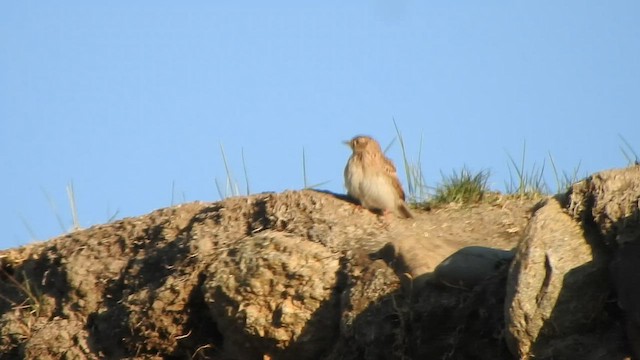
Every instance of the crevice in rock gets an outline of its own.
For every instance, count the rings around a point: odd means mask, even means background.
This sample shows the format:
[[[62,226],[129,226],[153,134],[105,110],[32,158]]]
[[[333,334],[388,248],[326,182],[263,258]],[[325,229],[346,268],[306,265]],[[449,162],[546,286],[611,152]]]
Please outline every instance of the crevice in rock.
[[[251,220],[248,222],[246,234],[248,235],[252,235],[262,231],[268,230],[272,225],[270,220],[267,215],[268,213],[267,208],[267,204],[268,200],[265,198],[259,198],[253,205],[253,211],[251,215]]]
[[[544,298],[547,293],[547,290],[551,281],[553,270],[552,264],[550,259],[549,254],[545,254],[544,261],[544,268],[545,272],[543,280],[540,286],[540,288],[537,292],[536,297],[536,304],[539,305]]]
[[[125,288],[124,282],[125,272],[117,279],[110,282],[105,290],[103,301],[103,310],[89,314],[86,327],[89,335],[88,340],[89,347],[93,353],[100,354],[109,358],[121,358],[127,355],[123,339],[127,338],[131,335],[126,330],[126,325],[129,321],[129,314],[122,302],[124,296],[123,291]]]
[[[185,327],[185,333],[178,341],[178,349],[169,358],[182,359],[186,357],[190,359],[207,359],[216,358],[223,350],[224,337],[219,331],[216,323],[211,316],[210,311],[207,305],[201,288],[205,280],[205,274],[198,274],[198,281],[189,295],[188,301],[186,305],[187,317],[187,321]]]

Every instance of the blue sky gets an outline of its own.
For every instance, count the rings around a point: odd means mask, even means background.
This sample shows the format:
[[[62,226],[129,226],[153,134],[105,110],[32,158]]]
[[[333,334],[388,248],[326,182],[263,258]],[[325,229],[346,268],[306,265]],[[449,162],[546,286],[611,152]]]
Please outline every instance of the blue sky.
[[[357,134],[370,134],[386,146],[395,138],[394,118],[403,133],[410,159],[417,160],[421,136],[423,171],[428,185],[435,186],[442,176],[465,165],[474,170],[490,169],[492,188],[502,189],[509,178],[507,153],[519,158],[525,139],[528,163],[547,161],[547,178],[552,179],[547,156],[550,152],[559,168],[570,173],[579,163],[581,174],[626,165],[620,134],[640,153],[640,3],[636,1],[570,1],[503,2],[377,1],[268,2],[158,1],[114,2],[3,2],[0,6],[0,187],[1,249],[57,236],[72,225],[65,187],[73,181],[80,223],[84,227],[101,224],[116,213],[118,218],[140,215],[181,201],[215,201],[219,198],[214,179],[224,182],[226,174],[220,151],[221,143],[242,192],[245,188],[241,152],[245,158],[251,193],[303,188],[302,151],[304,147],[309,184],[329,181],[322,188],[343,193],[342,171],[350,152],[341,142]],[[402,155],[396,141],[387,154],[399,164]]]

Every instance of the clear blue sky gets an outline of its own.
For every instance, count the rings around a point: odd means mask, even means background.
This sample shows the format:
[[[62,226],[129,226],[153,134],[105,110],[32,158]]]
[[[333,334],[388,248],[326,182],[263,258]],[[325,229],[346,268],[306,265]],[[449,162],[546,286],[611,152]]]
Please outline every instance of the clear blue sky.
[[[73,183],[81,226],[103,223],[117,211],[117,217],[136,216],[170,205],[174,183],[174,202],[219,200],[214,178],[224,183],[225,171],[220,152],[221,142],[242,192],[245,188],[241,157],[244,152],[252,193],[302,188],[302,152],[305,148],[309,183],[329,181],[323,188],[343,193],[342,171],[350,151],[340,142],[357,134],[370,134],[387,146],[395,136],[392,119],[396,118],[407,143],[410,158],[416,159],[421,135],[423,169],[427,183],[433,187],[440,179],[440,172],[448,173],[465,165],[474,170],[491,169],[491,187],[502,190],[509,177],[507,152],[519,158],[525,139],[528,161],[540,165],[551,152],[558,167],[570,173],[580,162],[581,174],[626,165],[619,133],[640,153],[640,2],[634,1],[481,1],[376,1],[267,2],[159,1],[96,2],[78,1],[53,2],[7,1],[0,3],[0,220],[0,249],[34,241],[25,222],[39,241],[63,233],[46,193],[57,207],[66,229],[72,225],[65,187]],[[402,157],[397,141],[387,153],[398,165]]]

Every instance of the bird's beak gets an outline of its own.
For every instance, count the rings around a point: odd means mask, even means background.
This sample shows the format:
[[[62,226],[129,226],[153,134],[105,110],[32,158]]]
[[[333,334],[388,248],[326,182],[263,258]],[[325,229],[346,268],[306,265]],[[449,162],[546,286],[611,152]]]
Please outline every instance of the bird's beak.
[[[344,144],[348,146],[351,147],[351,142],[350,140],[347,140],[343,141],[343,145]]]

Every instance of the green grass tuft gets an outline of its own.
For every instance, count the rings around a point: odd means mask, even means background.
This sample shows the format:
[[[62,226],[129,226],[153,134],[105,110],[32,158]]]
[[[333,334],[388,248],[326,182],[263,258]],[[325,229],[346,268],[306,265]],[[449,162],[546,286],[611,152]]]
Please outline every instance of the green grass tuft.
[[[488,181],[490,174],[489,170],[484,170],[474,173],[464,166],[460,171],[455,171],[449,176],[442,174],[442,183],[437,186],[435,190],[435,194],[431,200],[431,204],[436,205],[452,203],[470,204],[480,202],[489,190],[488,185]]]

